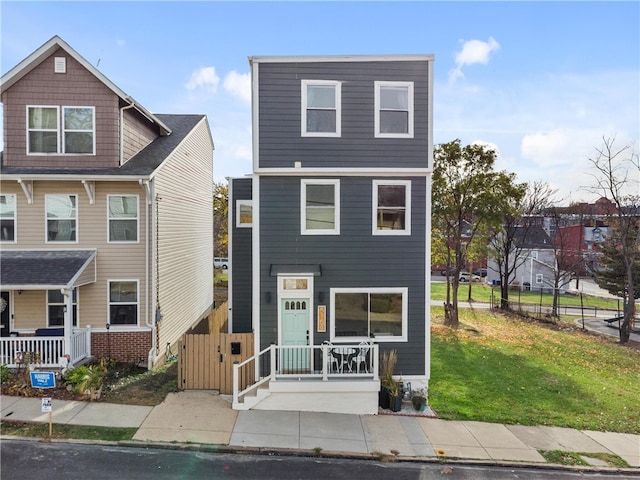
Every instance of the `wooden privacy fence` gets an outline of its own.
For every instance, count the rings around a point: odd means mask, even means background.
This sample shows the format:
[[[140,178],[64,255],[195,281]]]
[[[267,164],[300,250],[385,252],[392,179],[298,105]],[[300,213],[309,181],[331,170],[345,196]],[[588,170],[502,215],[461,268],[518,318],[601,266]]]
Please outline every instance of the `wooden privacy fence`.
[[[178,380],[180,389],[218,390],[222,394],[233,394],[233,363],[239,363],[253,356],[253,333],[234,334],[222,333],[213,333],[209,334],[184,334],[178,361]],[[245,384],[240,387],[243,388],[254,383],[254,371],[245,371],[242,377]]]

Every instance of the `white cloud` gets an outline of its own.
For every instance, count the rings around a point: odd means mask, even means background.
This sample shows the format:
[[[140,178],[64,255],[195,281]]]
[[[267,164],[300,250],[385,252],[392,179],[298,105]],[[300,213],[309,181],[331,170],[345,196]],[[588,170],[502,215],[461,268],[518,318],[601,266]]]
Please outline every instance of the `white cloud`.
[[[220,78],[216,75],[215,67],[211,66],[209,67],[203,67],[193,72],[188,82],[184,85],[187,90],[191,92],[198,91],[203,91],[207,93],[216,93]]]
[[[463,43],[461,50],[458,51],[455,56],[456,67],[449,72],[449,79],[452,83],[459,78],[465,77],[461,69],[465,66],[476,64],[488,64],[491,53],[499,49],[500,45],[493,37],[489,37],[487,42],[479,40],[470,40]]]
[[[227,74],[224,80],[223,85],[224,89],[233,95],[239,98],[250,105],[251,103],[251,79],[249,73],[241,74],[234,70]]]

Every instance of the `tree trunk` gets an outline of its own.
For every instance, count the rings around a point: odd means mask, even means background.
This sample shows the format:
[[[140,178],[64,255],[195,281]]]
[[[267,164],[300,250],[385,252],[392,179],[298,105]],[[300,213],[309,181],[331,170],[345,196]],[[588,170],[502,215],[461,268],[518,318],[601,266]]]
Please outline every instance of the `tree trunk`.
[[[458,310],[457,294],[458,290],[458,279],[454,277],[452,288],[452,295],[451,302],[445,305],[445,325],[455,329],[457,329],[459,325]]]
[[[501,283],[500,288],[501,295],[500,308],[504,310],[509,310],[510,306],[509,301],[509,293],[508,284],[501,279]]]

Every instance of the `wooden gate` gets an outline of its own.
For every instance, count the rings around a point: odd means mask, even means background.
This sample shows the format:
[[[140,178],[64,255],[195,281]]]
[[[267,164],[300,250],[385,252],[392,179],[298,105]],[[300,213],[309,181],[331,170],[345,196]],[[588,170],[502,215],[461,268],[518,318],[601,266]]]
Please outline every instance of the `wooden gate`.
[[[233,365],[253,356],[253,333],[235,334],[219,333],[211,334],[184,334],[182,342],[182,346],[178,360],[178,380],[180,389],[218,390],[222,394],[233,394]],[[242,389],[254,382],[254,376],[252,372],[245,372],[246,384],[238,386]]]

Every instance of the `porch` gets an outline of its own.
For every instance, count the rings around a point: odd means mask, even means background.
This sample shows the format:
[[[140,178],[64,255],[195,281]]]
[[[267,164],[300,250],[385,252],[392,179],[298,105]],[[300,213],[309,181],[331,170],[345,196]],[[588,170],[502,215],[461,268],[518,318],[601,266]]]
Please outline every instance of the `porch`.
[[[75,328],[71,331],[70,343],[66,349],[64,336],[26,336],[4,337],[0,338],[0,364],[5,364],[11,368],[18,368],[28,366],[36,368],[60,368],[62,359],[65,354],[70,354],[69,366],[73,366],[91,356],[91,326],[83,329]]]
[[[380,387],[378,372],[378,345],[364,342],[359,344],[329,344],[302,346],[285,346],[272,344],[257,355],[233,365],[233,408],[239,410],[260,409],[362,414],[376,414],[378,410],[378,394]]]

